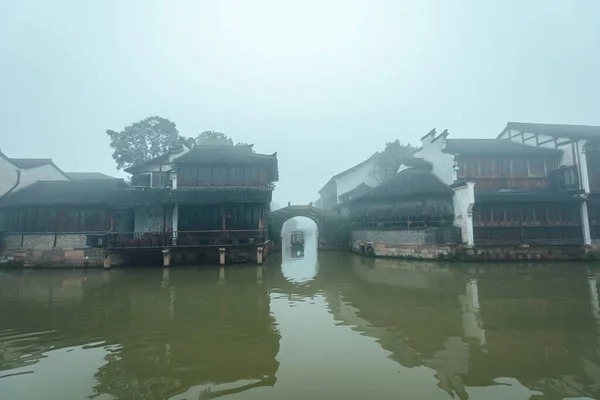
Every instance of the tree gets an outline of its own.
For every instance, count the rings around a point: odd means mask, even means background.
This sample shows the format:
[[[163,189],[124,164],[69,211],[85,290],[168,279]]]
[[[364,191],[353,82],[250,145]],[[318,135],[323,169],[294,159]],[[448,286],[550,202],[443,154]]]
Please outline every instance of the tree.
[[[380,183],[395,175],[403,160],[407,158],[413,158],[413,153],[416,149],[416,147],[410,144],[403,144],[398,140],[387,143],[385,148],[377,157],[373,172],[374,176]]]
[[[233,145],[233,140],[223,133],[214,131],[206,131],[199,134],[196,138],[196,145]]]
[[[152,116],[126,127],[121,131],[106,130],[106,132],[111,141],[110,145],[114,150],[112,156],[117,164],[117,169],[121,169],[142,163],[165,153],[172,147],[182,142],[176,126],[174,122],[158,116]]]

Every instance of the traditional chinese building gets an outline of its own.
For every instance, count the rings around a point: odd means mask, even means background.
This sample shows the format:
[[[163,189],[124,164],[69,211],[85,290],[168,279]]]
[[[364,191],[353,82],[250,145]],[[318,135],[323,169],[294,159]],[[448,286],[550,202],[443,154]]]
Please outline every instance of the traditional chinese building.
[[[567,169],[561,167],[566,154],[562,149],[538,147],[501,139],[449,139],[447,130],[437,136],[434,129],[422,138],[422,147],[414,154],[432,163],[434,174],[454,189],[453,201],[455,225],[461,227],[463,243],[470,245],[561,244],[583,244],[586,236],[585,226],[582,222],[582,198],[576,182],[572,181]]]
[[[67,263],[81,263],[90,247],[104,249],[109,266],[143,250],[159,256],[163,253],[167,264],[171,264],[171,256],[175,261],[195,263],[200,260],[215,261],[261,260],[263,248],[268,239],[266,220],[272,195],[273,182],[278,180],[277,154],[270,155],[256,154],[251,146],[197,146],[192,149],[182,146],[143,164],[131,167],[126,171],[132,174],[130,186],[122,180],[108,179],[57,181],[40,181],[0,199],[0,210],[3,214],[6,250],[19,250],[22,257],[34,263],[48,263],[48,257],[56,257],[57,251],[63,251]],[[22,252],[37,250],[38,260],[30,260],[34,255]],[[54,251],[54,256],[50,254],[39,255],[39,250]]]

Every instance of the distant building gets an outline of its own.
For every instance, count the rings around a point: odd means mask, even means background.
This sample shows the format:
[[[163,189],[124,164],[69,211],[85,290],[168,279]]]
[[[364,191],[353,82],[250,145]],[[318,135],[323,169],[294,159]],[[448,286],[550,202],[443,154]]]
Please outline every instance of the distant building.
[[[62,170],[55,165],[51,159],[19,158],[9,158],[0,151],[0,197],[10,192],[17,191],[32,184],[37,181],[62,181],[70,179]]]
[[[319,192],[320,197],[318,203],[320,208],[330,211],[338,210],[338,206],[346,202],[358,193],[363,193],[367,190],[376,186],[380,181],[377,176],[376,169],[376,164],[379,153],[375,153],[370,157],[362,162],[340,173],[335,175],[323,186]]]
[[[72,180],[99,180],[116,179],[120,179],[102,173],[94,172],[66,172],[65,174]]]

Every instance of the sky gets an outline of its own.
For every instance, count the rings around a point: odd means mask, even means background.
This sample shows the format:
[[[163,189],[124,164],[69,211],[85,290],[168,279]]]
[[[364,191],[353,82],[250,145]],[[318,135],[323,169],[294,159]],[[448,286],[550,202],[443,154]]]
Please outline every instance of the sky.
[[[359,163],[394,139],[415,144],[427,131],[448,129],[453,137],[495,137],[508,121],[600,125],[600,1],[596,0],[477,0],[365,0],[290,1],[274,0],[230,1],[74,0],[4,0],[0,2],[0,114],[4,127],[0,133],[0,149],[9,157],[51,158],[65,171],[95,171],[122,177],[127,175],[116,170],[105,130],[117,130],[154,114],[173,120],[183,136],[195,136],[205,130],[222,131],[237,141],[253,143],[258,153],[278,153],[280,180],[273,195],[276,203],[306,204],[319,198],[317,192],[331,176]]]

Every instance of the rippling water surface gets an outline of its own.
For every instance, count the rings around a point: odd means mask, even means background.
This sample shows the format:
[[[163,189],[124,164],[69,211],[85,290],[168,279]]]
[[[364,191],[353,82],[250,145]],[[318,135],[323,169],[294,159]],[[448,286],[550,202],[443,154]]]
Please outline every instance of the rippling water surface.
[[[263,267],[249,266],[121,269],[117,270],[0,271],[0,399],[7,399],[273,399],[600,399],[600,312],[598,293],[600,270],[582,264],[491,265],[419,263],[363,258],[343,253],[320,253],[308,246],[304,255],[285,250],[281,257],[272,256]]]

